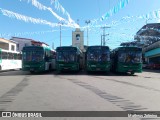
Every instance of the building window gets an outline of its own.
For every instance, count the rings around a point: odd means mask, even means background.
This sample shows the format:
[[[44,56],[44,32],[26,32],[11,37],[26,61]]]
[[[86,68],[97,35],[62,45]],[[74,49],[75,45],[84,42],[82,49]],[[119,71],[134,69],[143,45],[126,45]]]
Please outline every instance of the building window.
[[[11,50],[14,51],[15,51],[15,46],[13,45],[11,45]]]
[[[19,44],[17,44],[17,50],[19,50]]]

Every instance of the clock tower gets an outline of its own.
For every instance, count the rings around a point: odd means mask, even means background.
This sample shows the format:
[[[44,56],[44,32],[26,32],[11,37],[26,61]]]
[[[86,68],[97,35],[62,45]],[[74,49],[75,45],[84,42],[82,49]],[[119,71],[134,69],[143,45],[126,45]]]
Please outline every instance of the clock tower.
[[[84,31],[81,31],[80,28],[76,28],[76,30],[74,31],[72,31],[72,46],[77,47],[81,50],[84,51]]]

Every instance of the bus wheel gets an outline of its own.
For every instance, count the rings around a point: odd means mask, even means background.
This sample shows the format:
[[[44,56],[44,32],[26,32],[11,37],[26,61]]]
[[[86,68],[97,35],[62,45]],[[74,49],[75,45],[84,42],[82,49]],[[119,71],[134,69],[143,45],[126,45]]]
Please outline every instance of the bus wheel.
[[[131,75],[134,75],[134,72],[131,72]]]

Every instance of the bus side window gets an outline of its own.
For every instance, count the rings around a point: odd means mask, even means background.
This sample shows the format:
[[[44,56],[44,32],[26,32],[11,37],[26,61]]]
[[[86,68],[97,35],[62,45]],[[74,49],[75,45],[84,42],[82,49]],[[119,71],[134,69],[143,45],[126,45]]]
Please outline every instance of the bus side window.
[[[8,53],[8,59],[14,59],[14,54],[12,53]]]
[[[20,60],[22,59],[22,54],[17,54],[17,59]]]
[[[13,53],[13,57],[15,61],[17,58],[17,54],[15,53]]]
[[[45,51],[45,60],[48,61],[49,59],[48,51]]]
[[[18,60],[18,52],[16,55],[16,60]]]
[[[6,52],[2,52],[2,59],[7,59],[8,57],[8,53]]]

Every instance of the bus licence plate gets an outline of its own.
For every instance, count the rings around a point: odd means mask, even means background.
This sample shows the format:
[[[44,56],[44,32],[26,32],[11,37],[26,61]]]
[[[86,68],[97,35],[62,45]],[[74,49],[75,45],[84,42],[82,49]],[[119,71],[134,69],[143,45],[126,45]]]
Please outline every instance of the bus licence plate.
[[[96,70],[99,70],[97,71],[102,70],[100,68],[96,68]]]
[[[30,71],[34,71],[33,67],[32,69],[31,67]]]

